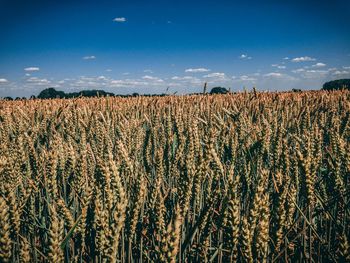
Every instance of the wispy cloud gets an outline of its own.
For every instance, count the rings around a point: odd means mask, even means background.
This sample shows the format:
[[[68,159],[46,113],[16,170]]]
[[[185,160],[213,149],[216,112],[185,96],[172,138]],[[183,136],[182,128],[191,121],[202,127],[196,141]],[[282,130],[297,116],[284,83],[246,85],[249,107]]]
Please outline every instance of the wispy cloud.
[[[324,78],[331,72],[328,70],[310,69],[308,70],[303,71],[305,72],[298,72],[301,73],[301,77],[307,79],[319,79]]]
[[[158,82],[165,82],[163,80],[157,77],[146,75],[142,77],[142,79],[147,80]]]
[[[89,56],[84,56],[83,59],[86,60],[93,60],[97,58],[93,55]]]
[[[266,74],[265,74],[262,76],[266,78],[264,79],[277,79],[281,81],[294,81],[298,79],[298,78],[292,76],[284,73],[276,72],[271,72]]]
[[[190,73],[196,73],[209,72],[210,70],[211,69],[203,68],[188,68],[190,69],[186,69],[185,72]]]
[[[108,78],[102,75],[100,76],[98,76],[97,79],[100,80],[107,80]]]
[[[287,57],[282,58],[285,60],[289,60],[291,58]]]
[[[126,18],[124,17],[117,17],[112,20],[115,22],[122,23],[126,22]]]
[[[316,61],[316,59],[314,58],[312,58],[308,56],[304,56],[302,57],[297,57],[292,59],[293,62],[305,62],[312,61]]]
[[[298,73],[305,72],[305,69],[304,68],[300,68],[298,69],[292,70],[293,73]]]
[[[239,57],[239,59],[245,60],[249,60],[253,58],[252,57],[247,55],[248,54],[241,54]]]
[[[275,72],[271,72],[262,75],[262,79],[259,80],[266,83],[268,83],[264,81],[274,81],[277,83],[278,81],[281,85],[282,82],[291,81],[295,81],[299,79],[295,77],[285,73]]]
[[[343,71],[338,70],[334,72],[333,71],[333,75],[339,76],[340,75],[346,75],[350,74],[350,71],[343,70]]]
[[[270,66],[275,67],[279,69],[286,69],[286,66],[283,65],[273,64]]]
[[[8,80],[4,78],[0,78],[0,84],[8,83]]]
[[[323,63],[317,63],[311,66],[311,67],[315,68],[324,67],[327,65]]]
[[[331,68],[325,69],[326,64],[322,63],[317,63],[309,67],[305,67],[292,70],[291,72],[299,75],[301,78],[306,79],[310,79],[322,81],[327,78],[327,79],[331,78],[331,76],[347,75],[350,71],[342,70],[335,68]]]
[[[183,87],[191,87],[201,85],[203,84],[203,80],[200,79],[200,78],[192,76],[185,76],[181,77],[177,76],[174,76],[171,78],[172,82],[168,83],[170,86]]]
[[[38,85],[45,85],[51,83],[50,81],[44,78],[43,79],[36,77],[32,77],[30,78],[29,78],[26,80],[28,83],[32,83]]]
[[[215,72],[217,73],[211,73],[204,76],[204,78],[224,78],[226,77],[225,73]]]
[[[192,80],[196,78],[191,76],[178,77],[180,76],[175,76],[170,79],[175,80]]]
[[[282,77],[282,74],[277,72],[270,72],[272,73],[268,73],[263,76],[267,77]]]
[[[240,76],[238,80],[243,81],[256,81],[257,79],[253,77],[247,75],[244,75]]]
[[[150,84],[147,82],[138,80],[130,79],[126,79],[124,80],[113,80],[110,82],[110,86],[113,88],[126,88],[124,87],[134,88],[147,86]]]
[[[36,71],[39,71],[41,69],[38,67],[28,67],[23,70],[30,72]]]
[[[146,69],[142,72],[147,73],[152,73],[150,74],[154,73],[153,70],[149,69]]]

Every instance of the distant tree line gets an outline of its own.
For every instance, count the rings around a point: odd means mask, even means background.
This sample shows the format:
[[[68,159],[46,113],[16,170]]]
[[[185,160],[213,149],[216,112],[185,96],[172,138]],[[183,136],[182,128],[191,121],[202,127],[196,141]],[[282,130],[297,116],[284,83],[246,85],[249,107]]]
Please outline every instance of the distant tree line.
[[[109,96],[128,97],[132,97],[143,96],[147,97],[158,96],[166,96],[169,95],[164,93],[160,94],[144,94],[140,95],[139,93],[134,93],[126,95],[119,95],[109,92],[102,90],[83,90],[78,92],[66,93],[63,91],[59,91],[54,88],[48,88],[41,91],[37,97],[33,95],[29,99],[46,99],[63,98],[67,98],[90,97],[104,97]],[[215,87],[211,90],[210,94],[225,94],[229,92],[226,88],[220,87]],[[26,99],[25,97],[21,98],[16,96],[15,100],[22,100]],[[2,99],[9,100],[13,100],[13,97],[5,97]],[[191,95],[199,95],[204,93],[192,93]],[[173,95],[177,93],[175,92]]]
[[[350,89],[350,79],[338,79],[340,80],[335,80],[327,82],[324,84],[322,89],[325,90],[333,90]]]
[[[145,97],[160,96],[166,96],[169,95],[164,93],[160,94],[143,94],[141,95],[137,93],[133,93],[128,95],[119,95],[109,92],[102,90],[83,90],[78,92],[66,93],[63,91],[58,91],[54,88],[48,88],[41,91],[36,98],[33,94],[29,99],[36,99],[34,98],[42,99],[65,98],[91,97],[104,97],[109,96],[128,97],[147,96]],[[340,79],[336,80],[327,82],[323,85],[322,90],[331,90],[350,89],[350,79]],[[210,94],[223,94],[230,93],[231,91],[223,87],[215,87],[211,89]],[[204,88],[203,93],[192,93],[188,95],[197,95],[206,94],[207,85],[205,84]],[[292,89],[292,92],[302,92],[302,89]],[[2,99],[9,100],[13,100],[13,97],[5,97]],[[26,98],[15,97],[15,100],[26,99]],[[177,93],[175,92],[173,95]]]
[[[114,94],[109,92],[106,92],[102,90],[84,90],[79,92],[67,93],[63,92],[65,91],[57,91],[57,90],[53,88],[49,88],[40,92],[37,98],[42,99],[61,98],[68,98],[87,97],[94,97],[98,96],[102,97],[109,96],[114,96]]]

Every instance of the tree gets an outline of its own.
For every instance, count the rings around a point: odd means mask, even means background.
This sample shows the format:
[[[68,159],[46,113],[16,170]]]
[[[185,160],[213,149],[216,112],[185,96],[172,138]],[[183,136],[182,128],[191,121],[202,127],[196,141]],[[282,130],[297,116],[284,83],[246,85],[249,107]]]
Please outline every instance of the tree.
[[[322,90],[337,90],[346,89],[350,90],[350,79],[338,79],[340,80],[335,80],[327,82],[324,84]]]
[[[66,94],[62,91],[57,91],[53,88],[50,88],[42,90],[38,96],[39,99],[47,99],[58,98],[62,98],[66,97]]]
[[[70,93],[66,93],[62,91],[58,91],[53,88],[50,88],[42,90],[38,96],[39,99],[43,99],[62,98],[68,98],[87,97],[97,97],[114,96],[114,94],[109,92],[106,92],[102,90],[84,90],[77,92]]]
[[[215,87],[211,89],[210,94],[224,94],[228,93],[228,90],[226,88],[222,87]]]

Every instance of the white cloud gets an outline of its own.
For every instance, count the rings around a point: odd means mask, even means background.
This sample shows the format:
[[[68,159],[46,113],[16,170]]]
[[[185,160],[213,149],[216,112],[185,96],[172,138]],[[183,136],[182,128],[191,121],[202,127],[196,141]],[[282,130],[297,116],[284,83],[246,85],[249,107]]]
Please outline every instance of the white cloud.
[[[114,88],[124,88],[124,87],[140,89],[138,88],[145,88],[145,87],[153,89],[158,89],[162,87],[165,85],[163,80],[159,78],[145,75],[147,76],[142,76],[142,79],[113,79],[108,82],[108,86]],[[159,94],[160,90],[154,92],[158,92]]]
[[[171,77],[172,82],[168,83],[169,85],[174,86],[181,87],[196,86],[200,86],[202,85],[204,81],[199,78],[192,76],[185,76],[181,77],[177,76],[172,76],[174,77]]]
[[[301,72],[301,77],[305,78],[306,79],[322,79],[326,77],[329,73],[329,70],[306,70],[303,72]]]
[[[210,69],[202,68],[188,68],[190,69],[186,69],[185,72],[195,73],[208,72],[210,71]]]
[[[244,81],[255,81],[258,79],[245,75],[241,75],[243,76],[240,76],[239,80]]]
[[[327,65],[323,63],[318,62],[320,63],[317,63],[311,66],[314,68],[324,67]]]
[[[305,69],[301,68],[297,69],[291,71],[294,73],[300,73],[305,71]]]
[[[239,57],[239,58],[244,60],[248,60],[252,59],[252,57],[247,55],[248,54],[241,54]]]
[[[38,67],[28,67],[23,70],[30,72],[36,71],[39,71],[41,69]]]
[[[289,57],[285,57],[282,59],[286,60],[289,60]]]
[[[349,70],[350,68],[350,66],[343,66],[343,69]]]
[[[86,60],[91,60],[96,59],[96,57],[92,55],[93,56],[84,56],[83,59]]]
[[[350,71],[345,71],[347,70],[341,71],[338,70],[334,72],[333,75],[345,75],[350,74]]]
[[[298,57],[291,60],[294,62],[304,62],[313,61],[317,61],[315,60],[317,59],[306,56],[303,56],[305,57]]]
[[[283,65],[273,64],[270,66],[275,67],[279,69],[286,69],[286,66]]]
[[[227,76],[225,73],[219,72],[212,72],[214,73],[210,73],[201,77],[200,81],[204,82],[208,82],[208,84],[219,85],[229,85],[228,81],[232,81],[232,78]]]
[[[267,74],[263,75],[266,77],[280,77],[283,75],[280,73],[276,72],[272,72]]]
[[[170,79],[175,80],[192,80],[197,78],[191,76],[187,76],[181,77],[175,76]]]
[[[305,72],[310,73],[324,73],[322,74],[328,73],[328,70],[308,70]]]
[[[266,78],[264,79],[271,79],[269,80],[276,79],[277,79],[281,81],[294,81],[298,79],[294,77],[287,74],[282,73],[278,72],[272,72],[270,73],[265,74],[262,76]]]
[[[111,87],[123,87],[127,86],[131,87],[142,86],[147,86],[148,84],[147,82],[135,80],[129,79],[125,79],[127,80],[112,80],[110,83]]]
[[[165,82],[163,80],[157,77],[149,76],[150,75],[146,75],[142,77],[142,79],[147,80],[158,82]]]
[[[117,17],[112,20],[115,22],[122,23],[126,22],[126,18],[124,17]]]
[[[112,72],[112,69],[106,69],[107,72]]]
[[[152,76],[146,75],[142,77],[142,79],[153,80],[157,79],[157,78]]]
[[[51,83],[51,81],[46,79],[45,78],[41,79],[37,77],[31,77],[26,80],[29,83],[40,85],[45,85]]]
[[[8,83],[8,80],[4,78],[0,78],[0,84]]]
[[[142,72],[147,73],[152,73],[150,74],[154,73],[151,69],[146,69]]]
[[[226,77],[225,73],[221,73],[217,72],[215,73],[211,73],[204,76],[204,78],[224,78]]]

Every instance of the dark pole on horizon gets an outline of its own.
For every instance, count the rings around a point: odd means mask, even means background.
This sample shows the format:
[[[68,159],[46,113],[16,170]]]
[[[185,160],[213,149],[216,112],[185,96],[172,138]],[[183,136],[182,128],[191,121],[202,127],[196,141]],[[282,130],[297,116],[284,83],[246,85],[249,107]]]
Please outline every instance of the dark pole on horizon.
[[[207,88],[207,82],[204,83],[203,94],[206,94]]]

